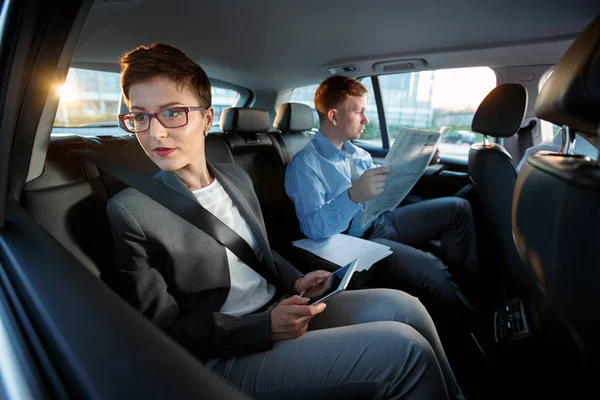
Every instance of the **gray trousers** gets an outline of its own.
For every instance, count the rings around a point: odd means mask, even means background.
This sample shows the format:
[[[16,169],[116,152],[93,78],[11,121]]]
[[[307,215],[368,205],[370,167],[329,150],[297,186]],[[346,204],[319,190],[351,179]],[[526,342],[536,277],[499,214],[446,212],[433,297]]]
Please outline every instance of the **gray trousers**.
[[[462,198],[453,197],[435,199],[401,207],[383,214],[374,222],[373,232],[368,239],[391,247],[394,253],[371,268],[361,280],[367,281],[367,285],[373,286],[372,279],[378,287],[383,281],[389,287],[400,289],[418,297],[432,314],[435,320],[446,323],[457,318],[471,322],[477,319],[477,311],[456,284],[450,272],[468,282],[473,282],[478,273],[473,219],[470,204]],[[440,239],[442,250],[442,257],[449,266],[450,270],[441,259],[412,246]]]
[[[309,331],[299,338],[275,342],[270,351],[222,360],[210,360],[207,365],[226,380],[253,397],[263,399],[345,399],[354,398],[377,399],[432,399],[463,398],[462,394],[451,369],[430,316],[418,299],[400,291],[388,289],[367,289],[343,292],[330,300],[325,311],[309,322]]]

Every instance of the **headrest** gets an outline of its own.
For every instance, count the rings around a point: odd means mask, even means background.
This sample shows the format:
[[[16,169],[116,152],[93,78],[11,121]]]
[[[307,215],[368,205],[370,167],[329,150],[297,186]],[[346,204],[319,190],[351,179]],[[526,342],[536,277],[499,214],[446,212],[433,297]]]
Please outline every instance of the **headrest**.
[[[211,133],[206,136],[205,141],[205,152],[206,158],[209,162],[214,163],[234,163],[233,156],[229,147],[224,137],[224,135]]]
[[[246,108],[229,108],[224,110],[221,116],[220,125],[221,130],[226,133],[236,133],[240,134],[251,133],[261,133],[269,131],[270,123],[269,116],[267,111],[262,109]]]
[[[280,132],[283,133],[304,132],[312,129],[314,125],[312,111],[310,107],[304,104],[298,103],[284,103],[279,106],[273,125],[275,129]]]
[[[527,93],[525,89],[521,84],[500,84],[486,96],[479,106],[474,116],[472,123],[472,130],[479,133],[496,137],[508,137],[512,136],[519,130],[527,109]]]
[[[600,17],[597,17],[577,38],[557,64],[538,97],[535,106],[535,114],[539,118],[561,126],[566,125],[575,130],[596,134],[599,128],[600,120]]]

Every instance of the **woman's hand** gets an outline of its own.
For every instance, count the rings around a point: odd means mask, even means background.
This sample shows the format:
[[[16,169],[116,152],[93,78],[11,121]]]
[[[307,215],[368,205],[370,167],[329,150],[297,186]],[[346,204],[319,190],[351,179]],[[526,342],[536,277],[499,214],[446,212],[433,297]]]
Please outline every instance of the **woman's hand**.
[[[315,270],[317,271],[312,271],[302,277],[297,279],[294,284],[294,289],[297,294],[301,294],[305,297],[313,297],[318,296],[324,292],[328,288],[329,282],[329,278],[332,273],[322,270]]]
[[[297,338],[303,335],[307,330],[308,324],[314,316],[322,312],[326,308],[325,303],[321,303],[313,306],[306,305],[309,299],[298,296],[293,296],[283,300],[271,311],[271,322],[270,337],[272,341],[276,341]]]

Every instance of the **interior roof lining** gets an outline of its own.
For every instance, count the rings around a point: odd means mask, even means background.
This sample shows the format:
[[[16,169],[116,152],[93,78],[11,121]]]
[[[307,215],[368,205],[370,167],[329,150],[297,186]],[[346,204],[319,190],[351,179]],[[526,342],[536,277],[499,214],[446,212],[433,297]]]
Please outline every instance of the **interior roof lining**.
[[[386,60],[424,55],[432,68],[447,67],[458,62],[463,66],[486,65],[499,67],[520,64],[556,63],[565,48],[561,43],[570,42],[600,11],[600,3],[587,0],[572,0],[565,2],[506,0],[421,0],[417,2],[379,1],[377,7],[359,0],[305,0],[301,2],[218,0],[195,1],[191,0],[169,0],[170,8],[187,10],[176,17],[165,15],[164,0],[129,0],[125,5],[97,0],[85,27],[75,57],[76,62],[116,63],[119,56],[139,45],[159,41],[177,46],[202,65],[209,76],[259,91],[272,92],[317,81],[327,76],[326,67],[332,64]],[[537,50],[513,56],[510,49],[539,47],[544,49],[537,60]],[[492,48],[499,53],[493,56],[476,57],[478,51]],[[365,66],[359,72],[364,75],[372,73]],[[134,12],[136,19],[128,18]]]

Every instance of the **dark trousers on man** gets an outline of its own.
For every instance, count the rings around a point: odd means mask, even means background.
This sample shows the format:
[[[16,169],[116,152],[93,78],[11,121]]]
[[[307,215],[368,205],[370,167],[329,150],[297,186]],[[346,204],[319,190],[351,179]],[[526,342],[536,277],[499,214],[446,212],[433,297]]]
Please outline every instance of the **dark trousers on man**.
[[[372,233],[366,238],[391,247],[393,254],[373,266],[361,279],[369,286],[383,286],[403,290],[419,298],[433,316],[434,320],[446,325],[450,322],[460,320],[469,323],[477,323],[478,312],[455,282],[472,282],[478,274],[478,269],[473,218],[470,204],[462,198],[452,197],[435,199],[401,207],[383,214],[374,221]],[[437,239],[441,244],[441,254],[439,258],[430,253],[414,248]]]

